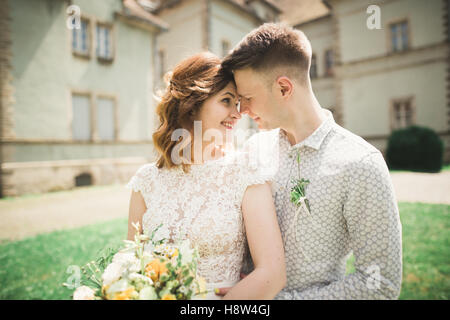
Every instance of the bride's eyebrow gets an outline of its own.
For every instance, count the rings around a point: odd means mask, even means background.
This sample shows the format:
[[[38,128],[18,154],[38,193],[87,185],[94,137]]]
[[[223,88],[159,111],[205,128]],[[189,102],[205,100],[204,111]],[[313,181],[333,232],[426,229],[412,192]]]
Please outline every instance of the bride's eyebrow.
[[[232,96],[234,100],[236,98],[235,95],[230,92],[226,92],[222,95],[227,95],[228,94]]]

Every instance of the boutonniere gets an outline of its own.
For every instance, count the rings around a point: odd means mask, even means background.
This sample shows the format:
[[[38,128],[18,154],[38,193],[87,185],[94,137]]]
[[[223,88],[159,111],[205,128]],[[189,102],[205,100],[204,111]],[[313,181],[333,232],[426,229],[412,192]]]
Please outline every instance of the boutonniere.
[[[307,212],[309,215],[310,213],[310,207],[308,199],[306,197],[305,190],[306,186],[311,182],[308,179],[300,178],[300,154],[298,150],[297,151],[297,155],[296,159],[298,167],[299,177],[298,179],[293,179],[291,180],[294,185],[291,189],[290,196],[291,194],[290,200],[293,204],[297,206],[297,208],[303,207]]]

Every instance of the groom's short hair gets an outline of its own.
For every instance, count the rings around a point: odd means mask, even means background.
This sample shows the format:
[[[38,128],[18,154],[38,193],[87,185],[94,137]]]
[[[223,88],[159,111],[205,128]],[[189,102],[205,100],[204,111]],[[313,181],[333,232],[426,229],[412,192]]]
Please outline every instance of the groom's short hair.
[[[241,69],[250,68],[257,72],[268,73],[280,67],[284,67],[289,76],[295,77],[299,80],[305,80],[309,79],[309,71],[311,63],[312,50],[310,42],[304,33],[283,23],[266,23],[252,31],[226,56],[222,62],[222,67],[227,70],[234,71]]]

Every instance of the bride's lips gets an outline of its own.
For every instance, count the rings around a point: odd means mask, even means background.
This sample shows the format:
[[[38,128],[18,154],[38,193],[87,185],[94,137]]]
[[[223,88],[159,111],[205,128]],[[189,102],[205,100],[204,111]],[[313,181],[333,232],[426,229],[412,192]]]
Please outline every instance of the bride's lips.
[[[221,124],[222,125],[227,129],[230,130],[232,130],[234,126],[234,123],[232,122],[226,121],[222,121]]]

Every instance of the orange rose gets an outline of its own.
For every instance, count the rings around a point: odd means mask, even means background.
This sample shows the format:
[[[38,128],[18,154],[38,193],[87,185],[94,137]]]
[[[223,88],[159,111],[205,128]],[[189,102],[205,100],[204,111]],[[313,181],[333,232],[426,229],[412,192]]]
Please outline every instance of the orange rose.
[[[158,259],[154,259],[146,265],[145,270],[145,274],[153,280],[154,282],[158,280],[161,275],[167,273],[167,269],[166,262],[162,262]]]

